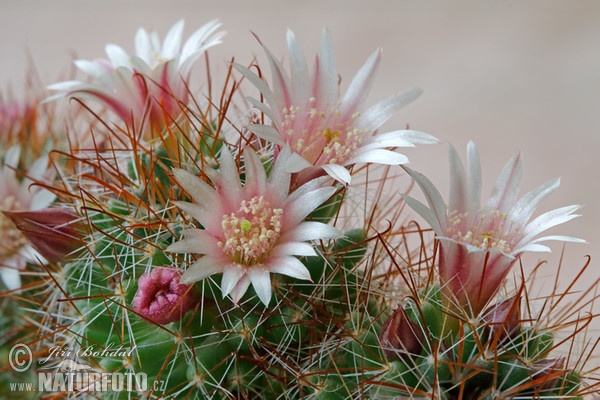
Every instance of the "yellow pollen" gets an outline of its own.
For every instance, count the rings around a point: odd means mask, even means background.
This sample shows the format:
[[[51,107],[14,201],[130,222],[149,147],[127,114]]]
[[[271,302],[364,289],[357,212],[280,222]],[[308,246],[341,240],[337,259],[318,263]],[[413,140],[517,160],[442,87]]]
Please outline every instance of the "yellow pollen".
[[[281,218],[284,210],[277,208],[272,208],[269,202],[262,196],[256,196],[251,199],[242,201],[238,210],[228,215],[223,215],[222,226],[224,237],[218,244],[233,261],[241,266],[252,266],[265,260],[278,239],[281,231]]]

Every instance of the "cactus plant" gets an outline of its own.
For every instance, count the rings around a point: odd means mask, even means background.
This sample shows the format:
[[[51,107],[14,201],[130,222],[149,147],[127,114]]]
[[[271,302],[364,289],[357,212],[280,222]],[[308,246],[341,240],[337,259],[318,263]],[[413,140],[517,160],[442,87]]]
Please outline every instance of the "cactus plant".
[[[498,212],[481,213],[479,225],[468,233],[451,230],[467,221],[480,186],[475,145],[469,147],[470,164],[467,174],[451,149],[457,188],[449,212],[431,182],[413,170],[398,168],[407,158],[389,148],[437,142],[433,136],[412,130],[377,133],[380,125],[421,91],[402,92],[362,112],[360,100],[367,92],[382,53],[374,52],[340,98],[329,34],[324,33],[316,70],[310,75],[295,36],[288,32],[291,74],[266,50],[274,80],[270,82],[242,65],[230,65],[220,98],[180,90],[189,83],[190,63],[221,38],[215,21],[193,34],[179,54],[182,24],[174,26],[161,52],[160,71],[170,71],[164,86],[139,53],[123,67],[123,50],[107,48],[113,66],[90,86],[77,81],[50,86],[79,100],[84,111],[76,115],[78,125],[84,120],[90,133],[67,146],[46,138],[47,146],[32,147],[24,160],[33,160],[50,152],[55,179],[36,177],[53,204],[46,214],[10,208],[1,220],[42,252],[36,263],[29,260],[22,284],[6,287],[2,301],[3,358],[17,342],[28,344],[33,366],[20,380],[32,379],[42,371],[67,374],[66,386],[43,386],[58,395],[112,398],[259,398],[298,399],[391,398],[469,399],[582,397],[598,390],[585,366],[586,344],[579,360],[561,352],[567,346],[574,347],[591,319],[569,309],[569,291],[548,296],[556,321],[546,308],[537,314],[530,306],[534,273],[511,290],[506,278],[523,250],[541,250],[533,238],[543,227],[570,220],[576,208],[563,209],[528,229],[525,224],[539,200],[559,186],[554,180],[527,195],[515,212],[503,206],[515,193],[517,158],[504,173],[493,202]],[[410,175],[425,192],[430,208],[401,192],[394,172],[402,179]],[[510,226],[511,217],[524,227],[517,238],[495,243],[489,228]],[[424,216],[437,235],[404,217],[408,205]],[[267,103],[244,98],[238,89],[247,82],[261,93]],[[5,149],[11,170],[26,171],[27,161],[15,164],[13,150]],[[79,61],[77,66],[89,74],[103,65]],[[17,373],[7,365],[2,381],[6,385]],[[488,265],[494,277],[478,292]],[[97,113],[86,104],[96,100],[108,111]],[[153,45],[143,30],[137,45]],[[134,384],[124,388],[116,379],[135,378]],[[571,306],[583,312],[596,299]],[[383,179],[372,184],[371,172],[382,172]],[[20,184],[33,177],[11,176]],[[76,143],[94,143],[83,151]],[[82,384],[83,375],[97,379]],[[184,69],[177,82],[176,67]],[[473,239],[474,232],[486,243]]]

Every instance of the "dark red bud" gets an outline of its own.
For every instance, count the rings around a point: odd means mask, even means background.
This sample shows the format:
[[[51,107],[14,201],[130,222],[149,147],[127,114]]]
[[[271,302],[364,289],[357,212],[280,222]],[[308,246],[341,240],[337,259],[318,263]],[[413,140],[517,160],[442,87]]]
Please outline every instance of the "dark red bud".
[[[52,262],[68,261],[83,245],[82,235],[84,231],[84,225],[79,218],[72,210],[65,208],[48,208],[35,211],[4,211],[3,214],[10,219],[28,240],[31,244],[43,257]]]
[[[561,357],[559,358],[549,358],[538,361],[533,364],[533,372],[532,377],[536,385],[536,392],[543,393],[551,390],[555,388],[558,382],[558,379],[567,372],[564,368],[565,366],[565,358]]]
[[[513,297],[491,306],[482,313],[485,324],[490,327],[494,336],[498,335],[499,339],[497,339],[501,342],[509,338],[514,338],[519,331],[521,324],[521,314],[520,316],[521,301],[520,297]]]
[[[383,324],[380,336],[380,342],[386,357],[390,360],[412,354],[419,354],[422,350],[425,337],[423,331],[417,324],[410,320],[403,307],[398,307],[390,318]]]

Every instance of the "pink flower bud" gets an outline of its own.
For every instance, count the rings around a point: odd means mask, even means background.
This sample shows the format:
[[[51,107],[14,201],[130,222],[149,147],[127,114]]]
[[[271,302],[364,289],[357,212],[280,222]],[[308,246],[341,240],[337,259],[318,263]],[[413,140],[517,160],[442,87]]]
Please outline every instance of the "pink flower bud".
[[[512,338],[517,334],[521,324],[520,311],[521,300],[520,297],[513,297],[491,306],[483,312],[483,319],[487,326],[491,327],[492,333],[495,335],[499,335],[499,341],[501,342],[508,338]]]
[[[174,267],[156,267],[149,273],[144,273],[140,278],[138,282],[138,289],[132,303],[133,309],[142,317],[152,322],[159,324],[165,324],[180,320],[188,311],[194,307],[197,302],[198,294],[193,285],[180,284],[180,280],[181,274],[180,270]]]
[[[67,260],[83,246],[82,233],[84,229],[84,225],[73,211],[66,208],[48,208],[34,211],[4,211],[3,214],[10,219],[28,240],[31,244],[43,257],[52,262],[58,262]]]
[[[411,354],[419,354],[423,348],[424,334],[422,330],[417,324],[410,320],[403,307],[398,307],[390,319],[383,324],[380,336],[380,342],[383,350],[387,358],[391,360],[398,357]]]

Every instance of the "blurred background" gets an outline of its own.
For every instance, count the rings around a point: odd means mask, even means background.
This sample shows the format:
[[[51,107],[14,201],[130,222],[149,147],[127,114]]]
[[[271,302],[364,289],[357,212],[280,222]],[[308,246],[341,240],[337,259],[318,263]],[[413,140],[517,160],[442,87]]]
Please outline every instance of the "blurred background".
[[[478,143],[484,171],[484,196],[488,193],[503,164],[519,150],[524,156],[523,193],[553,177],[562,177],[561,189],[542,204],[541,211],[575,203],[584,205],[583,216],[553,231],[586,239],[590,244],[568,244],[562,266],[569,280],[585,262],[585,255],[592,255],[592,264],[583,280],[587,284],[600,275],[600,177],[600,2],[594,0],[466,1],[256,1],[228,0],[222,1],[92,0],[0,0],[0,88],[11,88],[18,98],[31,57],[43,82],[49,84],[66,78],[72,69],[72,59],[104,58],[104,44],[117,43],[132,53],[135,32],[139,26],[158,31],[162,39],[173,23],[182,18],[186,21],[185,37],[206,21],[219,17],[228,33],[223,44],[211,50],[211,61],[223,72],[232,55],[242,64],[249,63],[256,54],[262,60],[262,50],[250,32],[255,32],[277,57],[285,55],[285,28],[294,30],[309,59],[316,53],[322,28],[327,27],[332,35],[338,68],[345,85],[368,56],[378,47],[384,48],[383,59],[370,98],[371,103],[410,86],[424,88],[423,96],[386,124],[388,130],[402,128],[409,122],[411,128],[425,131],[454,144],[463,156],[469,139]],[[433,145],[407,151],[414,168],[426,174],[446,194],[448,190],[446,145]],[[532,264],[546,258],[549,264],[543,274],[551,284],[563,245],[557,244],[552,255],[536,254],[525,259]],[[597,320],[592,335],[598,337],[600,326]]]

